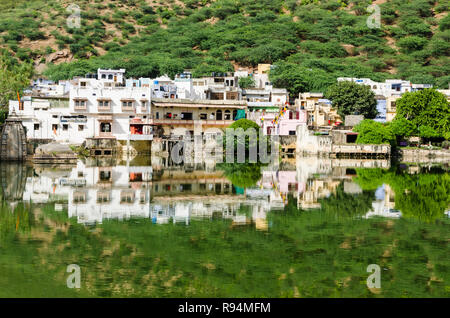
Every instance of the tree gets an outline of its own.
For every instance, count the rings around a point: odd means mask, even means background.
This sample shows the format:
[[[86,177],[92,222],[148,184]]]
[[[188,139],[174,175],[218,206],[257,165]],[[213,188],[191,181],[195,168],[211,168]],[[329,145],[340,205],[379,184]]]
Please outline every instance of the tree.
[[[19,65],[13,63],[14,60],[8,60],[5,54],[1,54],[0,57],[0,110],[7,111],[8,107],[9,100],[17,98],[17,92],[21,93],[23,89],[27,87],[33,74],[33,67],[31,64],[23,63]]]
[[[234,185],[241,188],[247,188],[255,185],[261,178],[261,165],[257,163],[223,163],[218,165],[218,169],[223,170],[225,175],[232,183]]]
[[[253,78],[249,76],[245,77],[243,77],[239,79],[239,86],[243,89],[250,88],[248,87],[253,87],[255,86],[255,82]]]
[[[416,92],[407,92],[396,102],[397,108],[397,113],[395,118],[399,119],[403,118],[411,122],[418,130],[422,131],[422,135],[428,137],[437,136],[431,131],[433,130],[440,136],[445,136],[450,130],[450,107],[445,95],[433,89],[426,89]],[[425,126],[428,128],[421,128],[421,126]]]
[[[354,131],[359,133],[357,138],[356,143],[363,144],[388,144],[395,145],[395,136],[391,129],[388,125],[368,119],[365,119],[353,128],[353,132]]]
[[[375,99],[375,94],[371,91],[370,86],[360,85],[350,81],[341,81],[331,86],[326,93],[326,97],[332,101],[333,106],[337,108],[339,115],[343,118],[347,115],[364,115],[365,118],[375,118],[378,112],[376,107],[377,103]]]
[[[417,127],[410,121],[404,118],[394,118],[390,125],[391,129],[395,136],[402,137],[408,137],[417,134]]]

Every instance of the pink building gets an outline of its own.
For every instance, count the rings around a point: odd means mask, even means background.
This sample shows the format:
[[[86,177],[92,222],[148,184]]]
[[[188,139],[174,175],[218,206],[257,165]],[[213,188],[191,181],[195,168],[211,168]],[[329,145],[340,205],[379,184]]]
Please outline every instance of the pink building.
[[[248,102],[248,111],[247,118],[257,123],[263,130],[265,135],[281,135],[279,136],[295,135],[297,126],[302,124],[306,124],[307,120],[307,114],[306,110],[301,109],[300,106],[275,106],[270,102]]]

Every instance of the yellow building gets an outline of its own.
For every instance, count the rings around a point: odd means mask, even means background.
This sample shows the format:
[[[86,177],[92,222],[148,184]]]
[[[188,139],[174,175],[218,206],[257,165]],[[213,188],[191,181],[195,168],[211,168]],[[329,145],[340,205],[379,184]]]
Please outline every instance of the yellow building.
[[[320,127],[321,126],[328,126],[342,122],[342,121],[335,108],[333,108],[330,101],[324,98],[323,93],[300,93],[299,97],[296,101],[296,105],[300,106],[301,109],[305,109],[307,112],[307,120],[308,126]]]

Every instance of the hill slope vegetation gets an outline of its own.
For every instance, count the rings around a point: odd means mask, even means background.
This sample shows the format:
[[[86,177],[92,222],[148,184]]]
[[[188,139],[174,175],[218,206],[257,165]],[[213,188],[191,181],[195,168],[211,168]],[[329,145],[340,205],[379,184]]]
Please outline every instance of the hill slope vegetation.
[[[429,83],[441,88],[447,88],[450,81],[450,19],[448,15],[449,1],[416,0],[375,0],[381,10],[381,28],[369,28],[366,22],[370,14],[366,9],[373,2],[364,0],[317,1],[311,0],[175,0],[168,1],[136,0],[87,0],[75,1],[81,11],[81,28],[70,28],[65,21],[73,13],[66,10],[73,1],[61,0],[37,1],[5,0],[0,5],[0,40],[1,54],[7,56],[11,63],[32,62],[36,70],[55,80],[66,79],[92,71],[99,67],[126,68],[128,75],[153,77],[162,74],[173,75],[185,69],[191,69],[195,76],[208,75],[214,71],[231,71],[241,67],[252,69],[259,63],[271,63],[279,66],[270,74],[276,85],[287,87],[293,95],[301,91],[323,91],[340,76],[367,77],[377,80],[401,78],[417,83]]]

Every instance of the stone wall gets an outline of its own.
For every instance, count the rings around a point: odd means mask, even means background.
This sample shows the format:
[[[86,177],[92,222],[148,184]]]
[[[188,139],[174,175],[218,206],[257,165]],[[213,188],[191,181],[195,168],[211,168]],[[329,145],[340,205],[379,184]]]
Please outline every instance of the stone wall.
[[[302,154],[309,154],[330,153],[332,145],[332,137],[328,135],[315,135],[310,131],[308,129],[306,125],[298,125],[297,128],[297,147],[296,152]]]
[[[402,162],[416,162],[420,163],[421,162],[425,163],[429,162],[433,162],[440,163],[438,162],[447,163],[450,161],[450,150],[442,149],[435,150],[421,149],[420,148],[416,149],[412,149],[408,148],[409,149],[399,149],[399,154]]]

